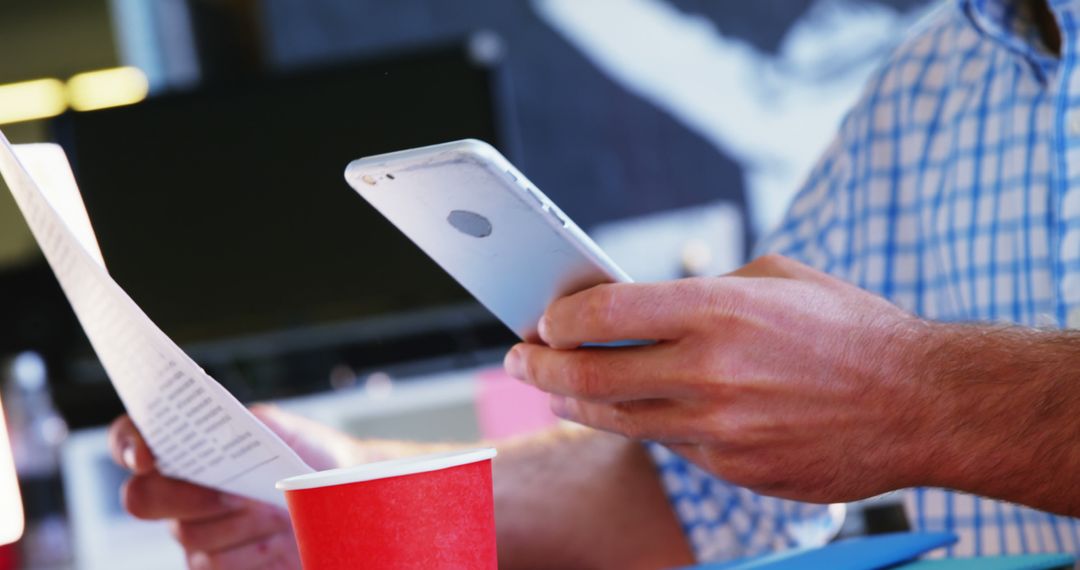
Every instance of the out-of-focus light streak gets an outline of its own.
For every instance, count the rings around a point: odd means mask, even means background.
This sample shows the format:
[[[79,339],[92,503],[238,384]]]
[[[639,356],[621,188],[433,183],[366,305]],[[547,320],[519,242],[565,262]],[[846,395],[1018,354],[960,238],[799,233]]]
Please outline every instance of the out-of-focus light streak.
[[[21,536],[24,528],[24,515],[10,443],[7,433],[2,404],[0,402],[0,546],[17,541]]]
[[[133,67],[120,67],[80,73],[70,78],[66,83],[55,77],[0,85],[0,125],[50,118],[62,113],[70,108],[79,111],[88,111],[138,103],[147,97],[149,90],[148,79],[142,71]]]
[[[64,85],[60,80],[50,78],[0,85],[0,124],[12,123],[46,118],[55,116],[63,112],[67,107]]]
[[[120,67],[77,74],[67,81],[67,101],[75,111],[86,111],[133,104],[145,99],[149,90],[148,79],[142,71],[133,67]]]

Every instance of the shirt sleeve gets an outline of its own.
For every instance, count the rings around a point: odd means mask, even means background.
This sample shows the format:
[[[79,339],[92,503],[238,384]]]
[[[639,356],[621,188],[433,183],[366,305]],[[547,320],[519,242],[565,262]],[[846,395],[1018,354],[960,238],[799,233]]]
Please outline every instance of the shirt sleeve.
[[[853,115],[849,115],[841,129],[839,136],[829,147],[794,198],[781,224],[757,244],[755,254],[779,253],[822,271],[833,272],[843,265],[842,253],[848,249],[844,241],[850,230],[844,220],[849,218],[851,204],[857,182],[853,173],[853,162],[859,143],[851,139],[852,124],[858,119]]]

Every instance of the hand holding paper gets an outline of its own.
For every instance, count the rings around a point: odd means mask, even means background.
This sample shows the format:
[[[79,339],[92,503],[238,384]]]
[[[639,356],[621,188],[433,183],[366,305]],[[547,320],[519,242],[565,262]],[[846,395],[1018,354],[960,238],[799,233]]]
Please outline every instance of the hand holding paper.
[[[295,453],[192,360],[154,324],[109,275],[68,162],[60,146],[45,144],[12,146],[0,132],[0,171],[130,416],[155,454],[159,471],[170,477],[276,504],[284,504],[281,495],[273,488],[276,480],[312,471]]]

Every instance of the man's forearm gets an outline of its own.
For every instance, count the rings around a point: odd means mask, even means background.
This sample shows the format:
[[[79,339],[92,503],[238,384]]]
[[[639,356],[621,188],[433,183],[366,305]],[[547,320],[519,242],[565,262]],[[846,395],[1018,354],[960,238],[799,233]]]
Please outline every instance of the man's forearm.
[[[654,467],[640,443],[617,436],[584,429],[558,429],[542,437],[533,437],[500,445],[500,453],[495,462],[495,498],[500,568],[614,568],[622,569],[671,567],[693,563],[690,549],[664,494]]]
[[[923,352],[927,384],[934,387],[935,403],[929,403],[926,426],[921,470],[928,476],[917,484],[947,487],[1003,499],[1062,514],[1080,516],[1080,487],[1075,482],[1080,473],[1080,334],[1069,331],[1046,331],[1013,326],[973,325],[929,325],[933,330]]]

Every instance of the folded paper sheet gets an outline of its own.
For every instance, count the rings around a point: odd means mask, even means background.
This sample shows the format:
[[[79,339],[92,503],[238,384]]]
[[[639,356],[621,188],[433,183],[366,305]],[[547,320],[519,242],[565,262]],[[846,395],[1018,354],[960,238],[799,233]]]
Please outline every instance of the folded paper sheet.
[[[59,146],[49,144],[12,146],[0,132],[0,171],[123,403],[153,451],[160,471],[172,477],[283,506],[283,497],[274,487],[276,480],[313,471],[294,452],[164,334],[108,274],[67,158]]]

